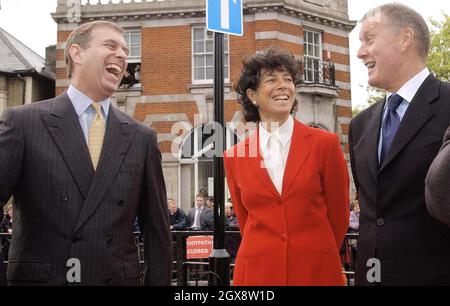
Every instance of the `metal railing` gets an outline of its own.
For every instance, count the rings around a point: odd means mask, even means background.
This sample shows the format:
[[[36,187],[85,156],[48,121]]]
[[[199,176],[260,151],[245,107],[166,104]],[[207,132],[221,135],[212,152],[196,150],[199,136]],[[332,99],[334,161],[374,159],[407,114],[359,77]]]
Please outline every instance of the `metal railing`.
[[[324,61],[317,59],[306,59],[298,61],[300,64],[298,76],[299,84],[320,84],[330,86],[336,86],[335,72],[335,68],[334,63],[328,61]]]
[[[201,279],[207,279],[209,272],[209,263],[208,259],[187,259],[186,246],[186,238],[193,236],[213,235],[214,231],[172,231],[174,252],[173,265],[173,284],[180,286],[187,286],[191,284],[198,286]],[[347,233],[340,253],[343,266],[343,273],[346,277],[347,285],[351,286],[354,285],[355,264],[356,248],[355,250],[358,237],[358,233]],[[140,232],[134,232],[136,246],[138,250],[138,256],[142,267],[141,271],[143,272],[144,264],[144,249]],[[240,231],[225,231],[226,240],[233,238],[240,240]],[[236,255],[233,250],[229,251],[232,259],[230,266],[231,275],[233,275],[234,267],[234,256]],[[0,233],[0,243],[6,239],[10,239],[12,235],[8,233]],[[194,276],[193,281],[190,276]],[[5,259],[4,264],[8,263]]]

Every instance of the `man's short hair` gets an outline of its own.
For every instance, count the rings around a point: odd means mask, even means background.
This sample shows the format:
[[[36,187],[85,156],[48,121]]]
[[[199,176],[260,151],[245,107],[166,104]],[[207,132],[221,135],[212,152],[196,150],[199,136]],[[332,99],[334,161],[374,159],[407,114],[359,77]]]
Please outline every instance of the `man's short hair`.
[[[69,52],[70,47],[75,44],[77,44],[84,48],[88,47],[93,29],[100,27],[108,27],[115,30],[123,35],[125,32],[122,28],[114,23],[107,21],[93,21],[81,25],[72,31],[67,40],[64,52],[64,56],[69,80],[72,76],[73,66],[73,61]]]
[[[420,14],[410,7],[397,3],[391,3],[389,4],[385,4],[374,8],[369,11],[362,17],[361,22],[369,19],[376,18],[381,15],[386,17],[393,26],[399,30],[407,27],[411,28],[414,32],[417,41],[418,53],[426,60],[430,47],[430,32],[426,22]]]

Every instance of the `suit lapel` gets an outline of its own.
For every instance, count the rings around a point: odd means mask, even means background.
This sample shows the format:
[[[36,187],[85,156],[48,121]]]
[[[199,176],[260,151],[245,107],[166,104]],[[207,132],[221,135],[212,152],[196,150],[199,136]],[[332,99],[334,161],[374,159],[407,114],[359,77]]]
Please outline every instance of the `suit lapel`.
[[[274,196],[279,197],[280,196],[269,175],[265,167],[263,159],[260,153],[259,140],[259,127],[258,125],[256,132],[247,139],[245,144],[246,148],[245,155],[246,159],[249,163],[250,168],[254,174],[260,181]]]
[[[285,194],[289,191],[293,183],[295,178],[299,172],[305,161],[308,156],[311,145],[311,137],[310,139],[311,132],[304,126],[296,120],[294,120],[294,128],[293,133],[291,139],[291,143],[285,169],[283,180],[283,184],[282,193]]]
[[[76,233],[95,211],[109,190],[117,175],[136,132],[136,125],[128,120],[111,106],[107,123],[107,128],[100,158],[97,170],[94,176],[89,190],[88,195],[77,222],[75,230]]]
[[[385,99],[382,100],[378,102],[373,109],[367,121],[365,130],[366,132],[365,139],[366,137],[366,152],[370,171],[376,182],[379,170],[378,146],[379,140],[380,132],[383,110],[385,103]]]
[[[380,170],[380,172],[391,162],[410,141],[427,121],[435,114],[429,104],[439,96],[439,90],[440,82],[430,74],[420,87],[410,104],[401,122],[383,166]]]
[[[84,135],[75,111],[67,93],[64,93],[56,98],[51,109],[49,114],[43,114],[42,119],[46,127],[62,156],[72,176],[84,198],[86,199],[94,172],[94,171]]]

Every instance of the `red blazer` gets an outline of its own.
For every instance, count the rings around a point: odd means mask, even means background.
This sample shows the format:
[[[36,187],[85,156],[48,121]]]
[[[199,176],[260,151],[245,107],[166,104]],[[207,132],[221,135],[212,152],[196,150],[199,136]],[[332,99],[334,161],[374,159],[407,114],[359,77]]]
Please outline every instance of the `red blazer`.
[[[224,161],[228,185],[240,227],[242,241],[235,261],[234,285],[344,285],[339,251],[340,247],[349,224],[349,181],[347,168],[337,135],[306,126],[295,120],[295,124],[283,180],[282,196],[278,193],[265,168],[261,167],[263,161],[259,151],[258,136],[259,131],[225,152]]]

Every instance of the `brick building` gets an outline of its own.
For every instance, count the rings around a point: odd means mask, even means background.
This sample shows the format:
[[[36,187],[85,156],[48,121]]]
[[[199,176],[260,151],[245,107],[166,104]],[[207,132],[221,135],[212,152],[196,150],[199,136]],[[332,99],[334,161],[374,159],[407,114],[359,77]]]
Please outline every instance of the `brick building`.
[[[95,20],[109,20],[117,23],[126,29],[126,39],[130,47],[129,70],[132,80],[123,84],[113,98],[113,102],[118,108],[158,131],[158,142],[163,155],[163,166],[169,198],[174,198],[185,210],[191,207],[196,192],[202,188],[209,190],[212,196],[212,159],[208,159],[204,149],[205,137],[204,130],[213,119],[213,35],[205,28],[205,0],[158,0],[101,1],[97,0],[81,1],[80,5],[68,4],[75,1],[58,0],[56,11],[52,15],[58,26],[56,58],[56,94],[61,93],[68,85],[63,55],[64,43],[70,33],[79,23]],[[244,10],[244,33],[242,37],[231,36],[225,38],[225,121],[230,123],[230,142],[237,141],[241,136],[242,119],[236,93],[231,88],[239,73],[243,56],[276,44],[294,53],[302,63],[301,81],[297,88],[299,104],[294,116],[304,123],[340,134],[343,151],[348,154],[348,125],[351,120],[349,35],[356,23],[349,20],[347,0],[245,0],[243,4]]]

